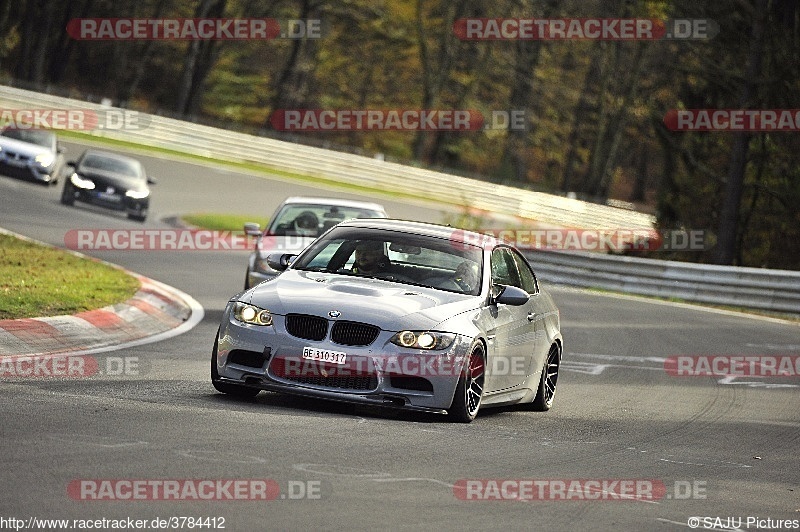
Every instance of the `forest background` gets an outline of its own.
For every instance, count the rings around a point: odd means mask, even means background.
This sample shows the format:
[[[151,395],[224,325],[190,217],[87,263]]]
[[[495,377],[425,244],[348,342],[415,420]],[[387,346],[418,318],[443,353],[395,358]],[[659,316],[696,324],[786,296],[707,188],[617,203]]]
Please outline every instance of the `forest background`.
[[[641,0],[507,0],[289,1],[225,0],[15,0],[0,4],[0,83],[97,101],[107,97],[119,106],[282,139],[371,155],[379,153],[391,160],[554,194],[569,194],[588,201],[625,205],[656,214],[658,229],[705,230],[712,247],[704,252],[653,253],[654,257],[711,263],[800,270],[800,132],[675,132],[665,127],[664,116],[673,109],[800,109],[800,0]],[[471,17],[711,19],[720,31],[710,39],[622,41],[560,40],[460,40],[453,23]],[[322,38],[255,40],[148,40],[78,41],[66,33],[69,20],[88,17],[139,18],[267,18],[323,21]],[[497,110],[524,110],[526,127],[520,130],[279,132],[271,128],[270,117],[278,109],[470,109],[487,116]]]

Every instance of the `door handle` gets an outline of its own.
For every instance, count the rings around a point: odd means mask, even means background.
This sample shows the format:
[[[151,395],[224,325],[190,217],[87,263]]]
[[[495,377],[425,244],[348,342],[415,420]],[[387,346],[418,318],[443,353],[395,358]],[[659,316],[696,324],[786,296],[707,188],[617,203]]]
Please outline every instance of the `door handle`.
[[[534,312],[529,312],[527,315],[527,320],[530,322],[535,320],[536,318],[536,313]]]

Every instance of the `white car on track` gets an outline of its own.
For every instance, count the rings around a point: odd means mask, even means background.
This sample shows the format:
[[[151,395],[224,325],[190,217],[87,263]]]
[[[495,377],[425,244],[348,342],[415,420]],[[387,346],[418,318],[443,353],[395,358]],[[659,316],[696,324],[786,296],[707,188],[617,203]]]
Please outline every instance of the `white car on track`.
[[[247,289],[277,276],[280,272],[273,269],[267,262],[267,257],[274,253],[286,253],[297,254],[323,233],[346,219],[361,218],[387,218],[387,214],[382,204],[342,199],[302,197],[289,197],[277,208],[267,228],[262,231],[258,223],[245,223],[244,230],[247,235],[257,237],[255,248],[248,260],[244,288]]]

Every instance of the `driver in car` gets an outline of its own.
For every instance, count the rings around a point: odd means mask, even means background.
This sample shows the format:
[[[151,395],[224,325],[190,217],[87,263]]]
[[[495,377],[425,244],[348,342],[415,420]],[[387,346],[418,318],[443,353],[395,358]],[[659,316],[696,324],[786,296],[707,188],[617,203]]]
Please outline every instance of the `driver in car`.
[[[389,258],[384,253],[384,244],[380,241],[372,241],[366,240],[358,243],[355,250],[355,260],[351,272],[364,275],[373,275],[388,271],[390,264]]]
[[[478,265],[470,261],[465,261],[460,263],[455,272],[454,279],[456,283],[464,292],[471,292],[478,286]]]
[[[307,236],[318,236],[318,226],[319,224],[317,216],[311,211],[303,211],[293,222],[293,231],[296,235]]]

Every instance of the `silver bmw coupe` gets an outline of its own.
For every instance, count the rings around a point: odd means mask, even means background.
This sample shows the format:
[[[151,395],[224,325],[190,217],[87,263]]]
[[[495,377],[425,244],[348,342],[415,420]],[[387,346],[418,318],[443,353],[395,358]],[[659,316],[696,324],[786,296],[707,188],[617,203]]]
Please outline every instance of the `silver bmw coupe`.
[[[456,421],[471,422],[482,407],[522,403],[537,411],[549,410],[553,403],[563,349],[559,312],[550,295],[542,289],[531,267],[519,251],[488,236],[438,225],[387,219],[365,219],[342,222],[322,235],[299,255],[273,254],[267,258],[279,275],[233,297],[226,306],[214,345],[211,363],[211,380],[218,392],[251,398],[263,390],[403,409],[448,414]]]

